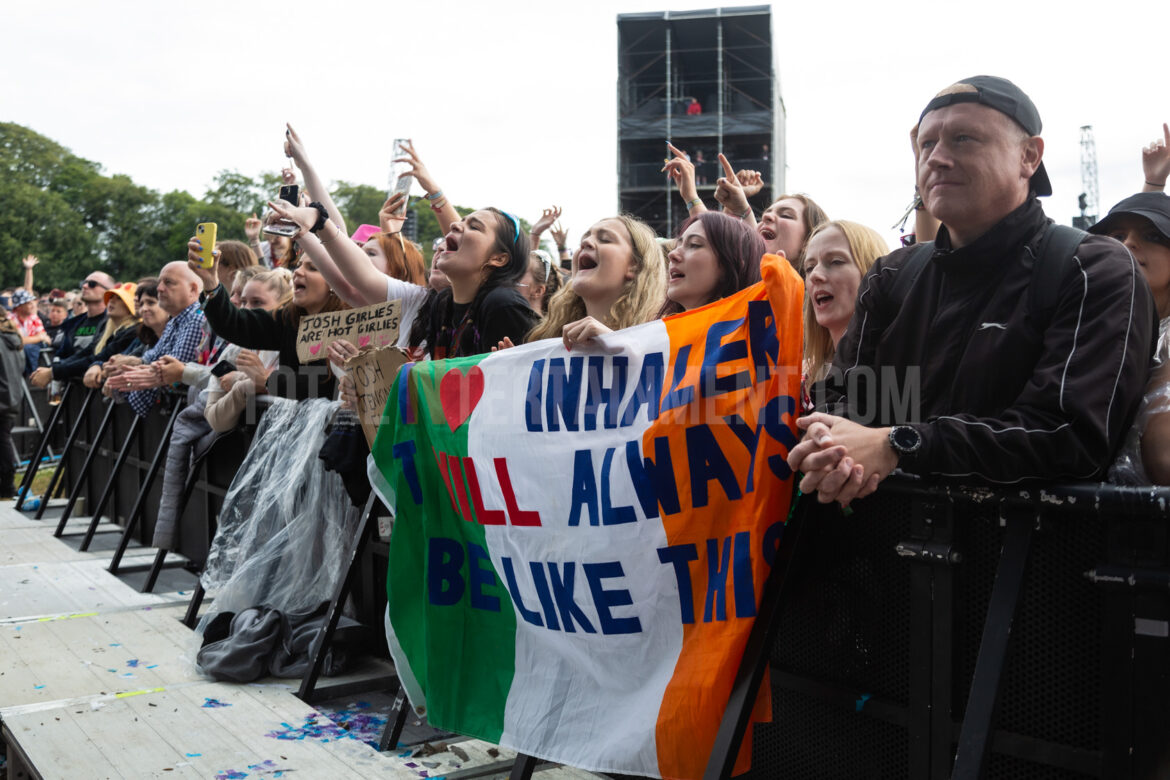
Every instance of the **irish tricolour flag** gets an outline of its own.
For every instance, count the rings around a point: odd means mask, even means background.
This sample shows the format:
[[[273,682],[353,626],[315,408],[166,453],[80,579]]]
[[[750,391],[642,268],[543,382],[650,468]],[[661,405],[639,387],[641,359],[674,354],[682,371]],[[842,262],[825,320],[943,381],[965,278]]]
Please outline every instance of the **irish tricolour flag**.
[[[478,357],[405,365],[399,374],[374,445],[371,479],[396,516],[390,545],[388,632],[394,659],[413,703],[434,725],[583,769],[694,779],[703,773],[789,508],[792,478],[784,458],[794,443],[800,377],[802,284],[785,259],[765,257],[763,283],[704,308],[615,333],[568,353],[553,339]],[[764,684],[756,709],[761,720],[770,716],[769,686]]]

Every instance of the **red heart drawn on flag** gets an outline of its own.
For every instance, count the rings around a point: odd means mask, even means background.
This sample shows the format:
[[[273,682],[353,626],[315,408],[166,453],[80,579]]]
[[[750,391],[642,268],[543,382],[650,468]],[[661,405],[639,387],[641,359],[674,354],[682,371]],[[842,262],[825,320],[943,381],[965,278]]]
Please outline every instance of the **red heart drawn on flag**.
[[[465,374],[458,369],[451,369],[440,379],[439,394],[444,416],[450,429],[454,432],[467,420],[482,396],[484,388],[484,374],[478,366],[472,366]]]
[[[309,351],[311,355],[317,355],[322,348],[322,344],[318,344],[309,347]]]
[[[384,346],[390,341],[389,335],[384,333],[380,335],[379,339],[379,343]]]
[[[364,348],[370,344],[371,338],[369,335],[359,336],[359,347]]]

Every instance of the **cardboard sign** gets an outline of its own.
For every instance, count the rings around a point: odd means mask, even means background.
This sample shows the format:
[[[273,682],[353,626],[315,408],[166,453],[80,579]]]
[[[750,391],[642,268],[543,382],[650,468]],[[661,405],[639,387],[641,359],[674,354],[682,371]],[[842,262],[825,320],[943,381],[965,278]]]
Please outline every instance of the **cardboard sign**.
[[[299,326],[296,345],[297,357],[302,363],[328,358],[327,346],[335,340],[344,340],[361,349],[394,346],[398,341],[401,309],[401,299],[390,301],[359,308],[302,316]]]
[[[355,382],[358,401],[356,410],[368,443],[372,446],[390,392],[401,366],[409,360],[407,354],[396,347],[391,347],[365,350],[346,361],[345,367]]]

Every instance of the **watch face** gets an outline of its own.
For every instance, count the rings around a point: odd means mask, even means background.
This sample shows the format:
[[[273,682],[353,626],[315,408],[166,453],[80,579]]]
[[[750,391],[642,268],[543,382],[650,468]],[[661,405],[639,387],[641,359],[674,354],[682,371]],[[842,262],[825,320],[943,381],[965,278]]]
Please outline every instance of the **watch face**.
[[[909,452],[916,450],[920,446],[921,440],[917,431],[911,427],[905,426],[898,426],[892,430],[894,444],[900,451]]]

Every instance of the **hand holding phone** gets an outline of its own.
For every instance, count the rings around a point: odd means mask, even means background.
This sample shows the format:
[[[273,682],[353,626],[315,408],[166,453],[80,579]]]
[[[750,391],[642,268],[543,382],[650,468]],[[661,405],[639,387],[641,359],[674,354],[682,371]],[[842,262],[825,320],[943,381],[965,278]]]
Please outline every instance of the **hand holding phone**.
[[[199,252],[200,262],[200,268],[211,270],[215,265],[215,259],[214,255],[217,232],[217,223],[198,223],[196,230],[196,236],[199,240],[202,247]]]

